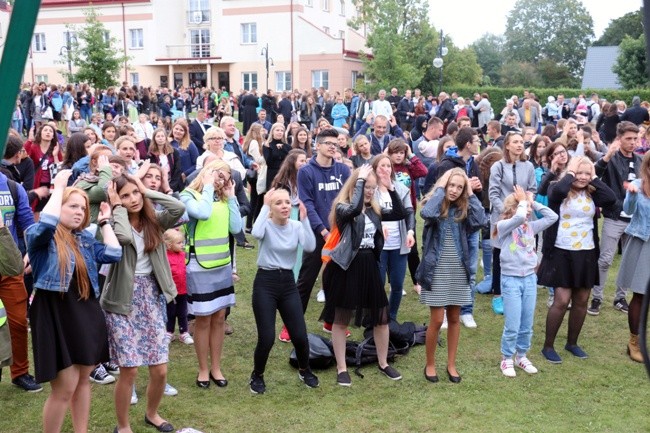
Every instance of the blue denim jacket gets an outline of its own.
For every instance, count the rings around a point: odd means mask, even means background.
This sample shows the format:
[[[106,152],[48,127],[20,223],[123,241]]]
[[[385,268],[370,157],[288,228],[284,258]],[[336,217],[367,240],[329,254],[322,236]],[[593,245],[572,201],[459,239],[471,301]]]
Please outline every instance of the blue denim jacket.
[[[633,216],[625,231],[626,234],[637,237],[646,242],[650,239],[650,198],[643,193],[641,187],[641,180],[638,179],[632,182],[638,188],[639,192],[631,194],[630,192],[627,192],[623,204],[623,212]]]
[[[75,266],[74,255],[71,255],[71,265],[61,282],[57,251],[54,241],[54,235],[58,222],[58,218],[49,214],[41,213],[39,222],[35,223],[26,230],[25,235],[34,281],[34,287],[38,289],[52,291],[67,292]],[[96,298],[99,298],[99,288],[97,264],[114,263],[120,261],[123,248],[108,246],[98,241],[87,231],[75,232],[75,234],[88,271],[88,275]]]
[[[455,222],[456,207],[451,207],[446,218],[441,217],[440,213],[445,194],[445,188],[438,188],[424,206],[421,211],[421,215],[425,222],[425,228],[423,234],[423,255],[422,260],[416,272],[416,279],[424,290],[431,290],[431,284],[437,263],[441,255],[447,231],[451,231],[455,246],[467,275],[469,284],[470,264],[468,241],[468,235],[488,225],[488,220],[480,200],[474,195],[470,196],[467,217],[465,221]]]

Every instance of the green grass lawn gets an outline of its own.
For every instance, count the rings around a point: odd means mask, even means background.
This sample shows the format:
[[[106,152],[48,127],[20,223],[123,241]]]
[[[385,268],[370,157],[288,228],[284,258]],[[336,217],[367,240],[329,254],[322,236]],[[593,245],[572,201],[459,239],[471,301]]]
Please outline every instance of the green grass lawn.
[[[475,313],[478,329],[462,329],[457,365],[464,381],[457,386],[443,378],[447,349],[439,349],[438,366],[441,382],[437,384],[426,382],[423,376],[424,346],[418,346],[394,362],[404,379],[395,383],[382,376],[374,366],[364,367],[365,379],[352,375],[352,388],[337,387],[335,368],[315,372],[321,380],[320,389],[308,389],[298,380],[297,373],[287,362],[292,345],[276,341],[265,374],[267,394],[255,396],[250,393],[248,384],[256,335],[251,306],[251,293],[257,252],[238,249],[238,270],[242,280],[236,285],[237,303],[229,320],[236,332],[226,338],[222,369],[229,382],[228,388],[198,389],[194,384],[197,366],[193,348],[174,341],[171,346],[168,382],[180,390],[177,397],[164,397],[160,412],[179,429],[189,427],[206,432],[430,432],[649,432],[650,424],[646,406],[650,398],[650,386],[642,365],[633,362],[624,354],[628,337],[627,316],[612,308],[614,271],[610,275],[605,302],[599,317],[587,316],[580,342],[591,358],[585,360],[576,359],[563,350],[566,333],[566,321],[558,336],[556,348],[565,361],[560,365],[550,365],[539,353],[543,340],[547,293],[540,288],[535,323],[535,331],[530,358],[540,371],[530,377],[518,369],[516,379],[504,378],[498,368],[503,317],[492,314],[489,295],[477,295]],[[50,387],[38,394],[28,394],[10,385],[9,374],[7,368],[0,387],[0,432],[41,432],[41,411]],[[114,385],[93,385],[90,432],[112,432],[116,423],[112,395]],[[402,301],[399,318],[420,323],[428,322],[428,312],[407,284],[408,295]],[[147,370],[141,367],[137,383],[140,402],[131,408],[133,432],[154,431],[143,424]],[[306,316],[308,330],[322,334],[317,318],[323,305],[315,302],[316,288]],[[352,338],[361,339],[362,330],[352,328]],[[63,431],[73,431],[68,416]]]

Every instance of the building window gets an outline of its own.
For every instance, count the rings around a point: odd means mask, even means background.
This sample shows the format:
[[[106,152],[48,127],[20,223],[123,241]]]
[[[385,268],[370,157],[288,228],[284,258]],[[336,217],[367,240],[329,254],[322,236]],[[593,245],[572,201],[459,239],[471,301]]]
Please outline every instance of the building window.
[[[305,5],[309,7],[313,7],[313,0],[305,0]]]
[[[103,34],[103,39],[104,43],[109,44],[110,44],[110,40],[111,36],[110,35],[110,31],[106,30]]]
[[[323,11],[329,12],[330,8],[329,4],[330,0],[321,0],[321,7]]]
[[[77,40],[76,32],[73,32],[67,31],[65,32],[64,33],[64,42],[66,46],[70,46],[74,44]]]
[[[242,82],[243,86],[242,86],[245,90],[249,91],[254,88],[258,88],[258,80],[257,73],[255,72],[246,72],[242,73]]]
[[[45,33],[36,33],[34,34],[33,45],[33,51],[36,52],[46,52],[46,44]]]
[[[130,73],[130,77],[131,85],[134,86],[138,86],[140,85],[139,80],[139,73]]]
[[[188,15],[188,24],[199,24],[210,21],[210,9],[209,0],[189,0]]]
[[[194,58],[209,57],[210,55],[210,29],[198,29],[196,30],[190,30],[190,36],[191,40],[190,51],[191,51],[190,56]]]
[[[39,83],[42,82],[48,84],[48,75],[46,74],[39,74],[35,75],[35,81]]]
[[[130,29],[129,32],[130,49],[142,49],[144,44],[143,43],[143,29]]]
[[[352,71],[351,74],[351,87],[352,89],[356,88],[357,84],[357,81],[361,78],[361,74],[360,76],[359,71]]]
[[[340,15],[345,16],[345,0],[340,0],[340,9],[339,11]]]
[[[276,91],[287,91],[291,90],[292,86],[292,81],[291,72],[285,71],[275,73],[276,85]]]
[[[257,44],[257,36],[256,23],[241,23],[241,44]]]
[[[328,89],[329,83],[328,70],[313,70],[312,73],[312,87],[318,88],[321,87]]]

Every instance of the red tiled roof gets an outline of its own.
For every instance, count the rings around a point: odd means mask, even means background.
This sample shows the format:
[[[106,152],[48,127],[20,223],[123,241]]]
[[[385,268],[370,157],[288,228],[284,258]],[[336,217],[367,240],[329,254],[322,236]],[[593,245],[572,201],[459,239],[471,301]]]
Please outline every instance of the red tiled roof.
[[[112,0],[46,0],[41,0],[41,8],[56,7],[83,6],[97,6],[109,4],[134,3],[150,3],[150,0],[118,0],[120,1]]]

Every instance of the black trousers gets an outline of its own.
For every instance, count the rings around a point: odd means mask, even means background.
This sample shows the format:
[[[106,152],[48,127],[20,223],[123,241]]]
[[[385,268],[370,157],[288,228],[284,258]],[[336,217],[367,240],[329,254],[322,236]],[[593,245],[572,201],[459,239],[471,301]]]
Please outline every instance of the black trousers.
[[[300,297],[296,288],[293,270],[270,270],[258,269],[253,285],[252,302],[253,311],[257,327],[258,339],[254,354],[254,370],[260,375],[264,373],[269,354],[275,341],[276,310],[278,311],[289,333],[292,343],[295,347],[299,368],[306,369],[309,365],[309,348],[305,323],[302,311]]]
[[[167,322],[166,326],[167,332],[174,333],[176,320],[178,320],[179,333],[182,334],[188,331],[188,304],[187,300],[188,296],[187,294],[180,294],[176,296],[175,300],[166,305],[167,313]]]
[[[321,254],[325,242],[320,233],[314,232],[316,240],[316,249],[312,252],[307,252],[303,251],[303,256],[302,263],[296,285],[302,302],[303,313],[306,311],[313,288],[320,271],[322,264]]]

